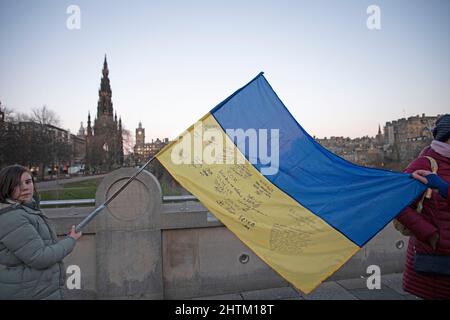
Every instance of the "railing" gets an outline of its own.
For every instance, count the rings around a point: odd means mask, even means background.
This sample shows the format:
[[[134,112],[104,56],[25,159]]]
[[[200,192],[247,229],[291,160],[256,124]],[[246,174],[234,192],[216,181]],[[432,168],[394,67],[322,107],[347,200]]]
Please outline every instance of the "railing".
[[[40,202],[41,207],[63,207],[85,205],[90,205],[95,206],[95,199],[75,199],[73,200],[45,200]],[[184,195],[180,196],[163,196],[163,203],[173,202],[194,201],[198,201],[197,197],[190,195]],[[207,221],[218,221],[216,217],[209,212],[207,214]]]
[[[52,206],[59,206],[78,205],[83,205],[90,204],[95,205],[95,199],[76,199],[72,200],[45,200],[40,202],[41,207]]]
[[[44,200],[40,202],[41,207],[56,206],[68,206],[85,205],[90,204],[95,205],[95,199],[76,199],[72,200]],[[163,202],[172,202],[193,201],[197,201],[197,197],[190,195],[184,195],[180,196],[163,196]]]
[[[187,201],[197,201],[197,199],[195,196],[191,195],[183,195],[181,196],[163,196],[163,202],[167,202],[174,201],[172,202]]]

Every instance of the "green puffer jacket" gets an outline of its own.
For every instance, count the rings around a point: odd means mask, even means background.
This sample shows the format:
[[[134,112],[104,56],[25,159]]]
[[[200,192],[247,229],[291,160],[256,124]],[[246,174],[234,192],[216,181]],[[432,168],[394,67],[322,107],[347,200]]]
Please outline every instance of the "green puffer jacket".
[[[53,229],[49,226],[47,217],[34,205],[29,207],[25,205],[0,203],[0,299],[62,299],[62,288],[65,283],[65,270],[62,260],[73,250],[76,241],[71,237],[67,237],[59,241]]]

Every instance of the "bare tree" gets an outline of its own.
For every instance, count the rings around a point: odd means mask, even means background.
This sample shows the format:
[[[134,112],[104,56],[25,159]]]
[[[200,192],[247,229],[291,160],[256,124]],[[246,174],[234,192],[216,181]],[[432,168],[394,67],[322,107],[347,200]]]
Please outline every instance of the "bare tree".
[[[21,122],[32,122],[31,117],[31,116],[25,113],[19,112],[15,112],[13,109],[12,111],[7,118],[9,122],[16,124],[20,123]]]
[[[29,119],[26,115],[21,113],[17,113],[12,109],[5,107],[2,108],[3,118],[3,122],[0,123],[0,166],[16,163],[27,165],[31,160],[30,153],[31,148],[27,148],[30,144],[29,142],[32,136],[21,131],[18,123],[24,119]]]
[[[0,163],[7,164],[16,163],[20,163],[27,166],[40,166],[41,178],[44,178],[44,169],[48,166],[52,168],[61,163],[66,163],[70,161],[71,153],[71,148],[69,142],[56,135],[54,130],[50,126],[59,126],[60,122],[59,116],[45,105],[39,108],[34,108],[30,114],[15,112],[11,109],[1,108],[5,114],[5,120],[0,133],[0,146],[1,150]]]
[[[7,120],[7,115],[12,111],[9,111],[6,107],[5,108],[2,104],[0,100],[0,121],[3,122]]]
[[[58,115],[52,110],[50,109],[45,105],[41,106],[43,107],[32,109],[32,113],[30,119],[32,121],[38,123],[42,125],[48,125],[59,126],[60,124],[60,119]]]
[[[6,122],[10,122],[15,123],[22,121],[30,121],[30,116],[27,116],[29,115],[23,113],[17,112],[15,110],[4,105],[0,103],[0,112],[3,114],[4,118],[3,120]]]
[[[129,154],[133,152],[134,144],[134,140],[130,130],[126,129],[127,128],[122,127],[123,146],[123,150],[124,154]]]

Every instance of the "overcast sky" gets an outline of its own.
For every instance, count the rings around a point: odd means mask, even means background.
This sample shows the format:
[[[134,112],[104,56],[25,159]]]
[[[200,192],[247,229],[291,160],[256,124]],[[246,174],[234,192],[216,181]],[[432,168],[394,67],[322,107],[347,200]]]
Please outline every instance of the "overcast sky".
[[[104,55],[108,57],[114,110],[121,116],[125,127],[134,131],[140,121],[146,129],[146,141],[156,138],[174,138],[229,95],[263,71],[267,79],[299,123],[311,134],[319,137],[375,135],[380,123],[419,114],[435,115],[450,112],[450,0],[331,1],[265,1],[261,0],[249,1],[166,1],[0,0],[0,101],[9,108],[21,112],[29,112],[33,108],[46,105],[60,116],[63,127],[77,133],[81,121],[86,125],[88,111],[95,117]],[[373,14],[366,11],[371,4],[380,8],[380,30],[367,28],[367,19],[373,22]],[[76,26],[73,12],[67,13],[69,5],[76,5],[80,10],[80,29],[71,29],[66,25]]]

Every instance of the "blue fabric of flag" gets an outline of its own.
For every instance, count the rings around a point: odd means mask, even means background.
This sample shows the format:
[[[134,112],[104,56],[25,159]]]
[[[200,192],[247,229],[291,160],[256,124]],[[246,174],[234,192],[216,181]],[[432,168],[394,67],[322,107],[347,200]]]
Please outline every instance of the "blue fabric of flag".
[[[266,175],[267,179],[302,205],[321,218],[356,244],[361,247],[380,231],[388,223],[423,192],[426,187],[408,174],[358,166],[343,159],[324,148],[307,133],[292,116],[261,73],[254,79],[211,111],[212,114],[224,130],[231,129],[265,129],[269,132],[273,129],[279,129],[279,171],[273,175]],[[264,166],[259,158],[256,163],[251,161],[260,172]],[[249,148],[239,149],[249,160]]]

